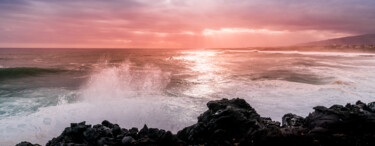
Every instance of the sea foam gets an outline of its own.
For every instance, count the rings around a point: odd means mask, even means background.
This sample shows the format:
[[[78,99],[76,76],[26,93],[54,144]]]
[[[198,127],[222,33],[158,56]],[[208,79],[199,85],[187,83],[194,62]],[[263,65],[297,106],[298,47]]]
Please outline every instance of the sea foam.
[[[195,122],[197,115],[200,111],[196,111],[197,107],[204,107],[204,105],[193,103],[191,101],[176,97],[167,97],[163,91],[170,80],[168,72],[164,72],[157,67],[150,65],[139,67],[132,66],[132,63],[128,62],[116,66],[101,65],[93,72],[89,80],[76,92],[79,96],[78,101],[71,103],[67,102],[65,96],[60,96],[58,105],[40,108],[35,113],[17,116],[8,117],[0,120],[0,140],[3,145],[13,145],[21,141],[29,141],[35,143],[45,144],[50,139],[59,135],[66,126],[73,122],[86,121],[88,123],[95,124],[99,123],[105,119],[117,123],[123,127],[137,127],[141,128],[144,124],[154,127],[161,128],[175,132]]]

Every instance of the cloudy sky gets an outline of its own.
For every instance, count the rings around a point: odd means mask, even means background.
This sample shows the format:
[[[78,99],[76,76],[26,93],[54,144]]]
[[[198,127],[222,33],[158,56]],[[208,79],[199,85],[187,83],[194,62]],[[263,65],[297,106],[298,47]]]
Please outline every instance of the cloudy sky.
[[[77,48],[81,47],[98,48],[196,48],[229,47],[274,46],[289,45],[306,42],[353,35],[371,33],[375,33],[375,0],[0,0],[0,47],[72,47]]]

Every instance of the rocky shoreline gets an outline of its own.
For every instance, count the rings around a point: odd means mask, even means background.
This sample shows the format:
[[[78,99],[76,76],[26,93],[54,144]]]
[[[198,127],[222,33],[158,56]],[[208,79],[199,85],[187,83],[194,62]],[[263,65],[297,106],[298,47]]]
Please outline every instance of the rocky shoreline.
[[[148,146],[203,145],[208,146],[229,145],[262,146],[266,145],[274,146],[278,145],[299,146],[333,146],[337,145],[344,146],[375,146],[375,102],[366,104],[359,101],[354,104],[340,105],[334,105],[329,108],[321,106],[314,107],[314,111],[304,118],[290,113],[283,116],[282,123],[274,121],[270,118],[262,117],[243,99],[236,98],[231,100],[225,99],[215,101],[211,101],[207,103],[208,110],[200,115],[197,123],[181,130],[177,134],[173,134],[169,131],[155,128],[149,128],[145,125],[142,129],[133,128],[129,129],[122,128],[115,124],[105,121],[94,126],[88,125],[84,122],[78,123],[73,123],[63,131],[61,135],[49,141],[46,146],[97,146],[106,145],[123,146]],[[40,146],[37,144],[32,144],[28,142],[21,142],[16,146]]]

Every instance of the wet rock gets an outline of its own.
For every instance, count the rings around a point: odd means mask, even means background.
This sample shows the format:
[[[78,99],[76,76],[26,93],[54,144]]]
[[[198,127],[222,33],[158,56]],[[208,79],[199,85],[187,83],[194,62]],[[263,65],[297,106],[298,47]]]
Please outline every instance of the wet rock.
[[[282,125],[288,127],[293,128],[303,126],[304,122],[304,118],[301,117],[294,114],[288,113],[289,114],[285,114],[282,118]]]
[[[133,137],[134,138],[138,138],[138,128],[134,127],[130,129],[129,130],[128,135]]]
[[[319,132],[319,134],[346,133],[356,134],[367,133],[375,130],[375,114],[366,109],[371,109],[364,104],[356,102],[358,103],[355,105],[348,104],[345,106],[338,105],[334,105],[329,108],[324,107],[320,106],[314,107],[315,111],[307,116],[305,120],[306,120],[305,126],[311,129],[311,133]],[[326,129],[324,130],[316,130],[318,129]]]
[[[144,125],[144,126],[138,133],[139,137],[142,138],[147,137],[147,136],[149,132],[148,133],[149,130],[147,126],[148,125]]]
[[[125,136],[122,140],[122,144],[130,144],[136,141],[130,136]]]
[[[103,126],[105,126],[109,128],[113,128],[114,125],[108,121],[106,120],[105,119],[102,123]]]
[[[16,145],[17,146],[42,146],[38,144],[33,144],[29,142],[22,142]]]
[[[183,130],[178,132],[177,136],[181,139],[193,144],[202,144],[206,143],[215,144],[225,143],[229,142],[233,142],[233,139],[241,139],[245,136],[252,136],[248,135],[249,131],[256,131],[265,127],[261,122],[261,118],[256,112],[245,100],[237,98],[232,100],[224,99],[216,101],[211,101],[207,103],[208,110],[198,117],[198,123],[183,129]]]
[[[368,108],[369,108],[371,112],[375,112],[375,102],[372,102],[368,104]]]
[[[118,141],[113,138],[109,137],[102,137],[97,141],[97,145],[103,146],[106,145],[115,145],[121,143],[121,141]]]
[[[116,136],[122,133],[121,130],[120,126],[118,124],[114,124],[111,130],[111,133],[115,136]]]
[[[268,117],[267,118],[261,117],[261,119],[262,123],[266,126],[275,126],[279,127],[280,126],[280,122],[276,121],[272,121],[272,119]]]

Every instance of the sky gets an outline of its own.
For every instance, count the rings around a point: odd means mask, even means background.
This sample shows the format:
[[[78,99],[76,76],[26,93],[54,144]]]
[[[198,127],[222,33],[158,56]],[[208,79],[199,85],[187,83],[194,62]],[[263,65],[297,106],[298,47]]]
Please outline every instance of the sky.
[[[0,47],[47,48],[227,48],[248,47],[281,46],[361,34],[375,33],[375,0],[369,0],[0,0]]]

